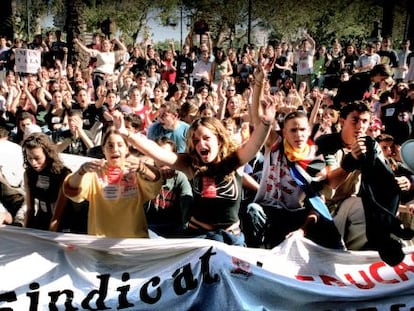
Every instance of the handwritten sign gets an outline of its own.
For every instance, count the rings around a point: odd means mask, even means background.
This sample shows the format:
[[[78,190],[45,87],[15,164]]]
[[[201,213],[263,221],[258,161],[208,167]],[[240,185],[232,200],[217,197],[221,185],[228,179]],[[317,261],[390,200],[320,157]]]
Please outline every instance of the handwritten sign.
[[[15,54],[16,59],[16,70],[17,72],[26,73],[37,73],[41,66],[41,51],[37,50],[25,49],[16,49]]]

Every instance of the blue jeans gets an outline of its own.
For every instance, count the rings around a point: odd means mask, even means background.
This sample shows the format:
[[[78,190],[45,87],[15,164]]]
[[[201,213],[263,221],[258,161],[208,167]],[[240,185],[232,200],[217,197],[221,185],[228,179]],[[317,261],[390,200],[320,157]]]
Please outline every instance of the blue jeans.
[[[223,229],[219,229],[212,231],[205,230],[201,229],[194,229],[190,228],[186,230],[186,236],[196,238],[208,239],[217,241],[222,242],[229,245],[245,246],[245,240],[244,235],[241,231],[239,234],[234,234],[230,232]]]

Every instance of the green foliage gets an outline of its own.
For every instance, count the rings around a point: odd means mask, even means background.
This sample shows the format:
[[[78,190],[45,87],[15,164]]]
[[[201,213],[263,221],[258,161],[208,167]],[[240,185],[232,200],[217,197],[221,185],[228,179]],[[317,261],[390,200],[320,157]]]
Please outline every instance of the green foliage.
[[[36,22],[38,18],[46,15],[48,11],[47,1],[42,0],[31,0],[30,2],[26,1],[16,1],[15,4],[15,13],[14,11],[15,16],[19,16],[20,20],[21,21],[19,25],[15,25],[16,30],[24,39],[29,40],[33,40],[33,35],[39,25]],[[28,38],[27,23],[28,19],[30,22],[29,29],[32,36],[31,38]],[[14,20],[15,23],[15,17]]]
[[[378,21],[382,20],[382,2],[377,0],[362,0],[358,1],[352,0],[301,0],[300,2],[288,1],[282,1],[267,3],[255,2],[254,11],[254,18],[259,18],[266,21],[269,30],[281,35],[280,39],[295,41],[300,39],[300,35],[297,30],[302,27],[306,29],[316,40],[319,44],[328,44],[334,38],[342,39],[349,38],[362,42],[368,38],[372,30],[374,21]],[[404,14],[406,2],[411,0],[395,0],[396,8],[394,16],[394,27],[393,32],[396,37],[401,36],[405,19],[405,14]]]
[[[170,40],[165,40],[161,42],[157,42],[154,46],[157,51],[165,51],[170,49],[169,44]],[[180,42],[178,41],[174,41],[174,46],[175,50],[180,50]]]
[[[160,12],[160,21],[165,20],[177,6],[177,1],[161,0],[158,1],[144,0],[135,1],[131,0],[118,1],[102,0],[100,3],[96,2],[96,5],[88,7],[84,12],[86,22],[88,31],[95,31],[100,30],[100,25],[106,18],[110,18],[116,25],[116,27],[123,35],[124,40],[130,42],[134,40],[138,32],[144,36],[146,35],[142,33],[148,32],[145,28],[149,12],[155,10]]]
[[[373,22],[382,20],[382,5],[384,1],[394,1],[395,5],[393,35],[399,41],[403,36],[406,17],[406,6],[409,0],[340,0],[262,1],[251,1],[252,7],[251,16],[253,23],[253,31],[257,28],[264,29],[270,33],[272,38],[294,41],[300,39],[299,28],[306,28],[311,35],[320,43],[328,43],[334,38],[353,38],[358,41],[366,40],[373,28]],[[248,8],[249,0],[200,0],[196,1],[190,0],[83,0],[85,8],[82,13],[87,26],[87,30],[91,32],[99,30],[101,22],[109,17],[123,34],[125,41],[131,41],[135,39],[137,32],[148,32],[145,27],[148,19],[148,13],[156,10],[159,23],[164,25],[169,17],[179,21],[181,8],[185,15],[190,14],[193,22],[202,19],[209,24],[213,44],[218,45],[227,44],[231,38],[240,44],[246,41],[246,32],[248,17]],[[18,5],[17,11],[21,16],[22,21],[27,20],[26,11],[30,12],[31,18],[45,14],[48,10],[56,14],[63,14],[67,0],[32,0],[30,9],[26,10],[25,1],[16,1]],[[238,29],[238,33],[234,34],[234,29]],[[245,26],[240,30],[241,25]]]

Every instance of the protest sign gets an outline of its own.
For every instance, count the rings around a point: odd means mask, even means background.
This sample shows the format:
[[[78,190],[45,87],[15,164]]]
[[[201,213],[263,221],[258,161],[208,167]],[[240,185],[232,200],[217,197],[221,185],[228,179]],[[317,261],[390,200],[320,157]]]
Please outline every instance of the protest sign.
[[[15,52],[15,58],[16,72],[25,73],[37,73],[41,66],[41,53],[39,50],[25,49],[16,49]]]

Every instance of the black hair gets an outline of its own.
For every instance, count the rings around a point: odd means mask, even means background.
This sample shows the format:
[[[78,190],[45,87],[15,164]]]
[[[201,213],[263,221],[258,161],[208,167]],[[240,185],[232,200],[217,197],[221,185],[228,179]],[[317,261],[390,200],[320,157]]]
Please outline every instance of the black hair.
[[[360,113],[367,112],[371,113],[372,112],[368,105],[363,101],[353,101],[355,102],[351,102],[343,106],[340,110],[340,118],[345,119],[346,119],[349,114],[354,111],[356,111]]]

